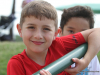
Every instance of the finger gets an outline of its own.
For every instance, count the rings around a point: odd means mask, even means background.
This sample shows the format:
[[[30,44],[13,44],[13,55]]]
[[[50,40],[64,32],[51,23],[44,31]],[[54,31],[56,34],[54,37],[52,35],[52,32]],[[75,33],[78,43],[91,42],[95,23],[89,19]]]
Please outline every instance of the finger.
[[[42,75],[46,75],[44,71],[42,70],[40,70],[40,74]]]
[[[72,58],[72,61],[76,63],[78,63],[80,59],[76,58]]]
[[[72,61],[75,62],[75,68],[77,68],[77,66],[81,64],[80,61],[80,59],[76,58],[72,58]]]
[[[52,74],[48,71],[45,71],[44,69],[40,71],[40,74],[43,75],[50,75]]]
[[[51,74],[48,70],[47,73],[48,75],[52,75]]]
[[[72,73],[78,73],[79,71],[74,68],[69,68],[71,69],[68,68],[64,70],[67,72]]]

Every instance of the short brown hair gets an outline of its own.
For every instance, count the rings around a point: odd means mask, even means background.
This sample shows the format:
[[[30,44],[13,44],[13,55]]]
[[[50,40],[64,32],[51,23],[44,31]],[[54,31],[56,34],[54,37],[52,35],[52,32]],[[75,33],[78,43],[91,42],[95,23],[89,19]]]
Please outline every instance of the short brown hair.
[[[56,31],[58,26],[56,25],[58,25],[58,21],[57,12],[55,8],[49,3],[45,1],[39,0],[35,0],[37,1],[33,1],[29,3],[26,5],[25,6],[22,10],[20,21],[20,26],[22,27],[23,22],[25,21],[25,17],[35,16],[34,17],[39,19],[40,19],[40,20],[46,17],[48,19],[54,20],[55,25],[54,23]]]
[[[94,26],[94,19],[93,12],[89,6],[76,6],[66,9],[64,9],[63,12],[61,19],[60,26],[63,31],[64,26],[71,18],[76,17],[83,18],[87,20],[88,21],[89,21],[90,28],[93,28]]]

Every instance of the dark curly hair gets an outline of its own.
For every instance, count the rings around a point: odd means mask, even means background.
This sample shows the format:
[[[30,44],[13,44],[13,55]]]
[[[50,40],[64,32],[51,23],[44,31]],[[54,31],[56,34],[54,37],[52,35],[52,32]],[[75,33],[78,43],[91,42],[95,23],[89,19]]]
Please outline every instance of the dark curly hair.
[[[76,6],[66,9],[64,9],[62,15],[60,25],[61,29],[63,30],[64,25],[72,18],[75,17],[83,18],[87,20],[88,21],[89,21],[90,28],[93,28],[94,26],[94,19],[93,12],[89,6],[78,6],[80,5]]]

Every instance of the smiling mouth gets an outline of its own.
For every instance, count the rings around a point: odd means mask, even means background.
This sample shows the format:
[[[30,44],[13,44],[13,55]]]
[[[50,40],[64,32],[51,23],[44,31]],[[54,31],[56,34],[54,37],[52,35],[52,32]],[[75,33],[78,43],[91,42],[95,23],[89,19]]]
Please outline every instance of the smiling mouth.
[[[32,41],[34,44],[39,45],[43,44],[44,42]]]

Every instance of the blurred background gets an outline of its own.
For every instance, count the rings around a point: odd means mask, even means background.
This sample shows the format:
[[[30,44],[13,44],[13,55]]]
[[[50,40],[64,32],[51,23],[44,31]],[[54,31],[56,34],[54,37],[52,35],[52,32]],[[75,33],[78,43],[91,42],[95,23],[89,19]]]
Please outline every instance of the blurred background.
[[[12,56],[17,54],[23,51],[24,48],[25,50],[25,45],[23,43],[21,38],[20,38],[16,28],[17,23],[21,22],[20,21],[20,16],[22,8],[21,5],[22,7],[22,1],[24,0],[0,0],[0,75],[7,75],[6,72],[7,64],[9,60]],[[58,16],[58,27],[60,23],[60,20],[62,12],[62,11],[65,7],[66,9],[73,6],[78,5],[84,5],[82,6],[86,5],[91,7],[94,12],[95,26],[94,24],[95,28],[96,28],[100,27],[100,0],[44,0],[47,1],[53,5],[57,10]],[[99,59],[100,62],[100,51],[97,55]]]
[[[2,23],[0,23],[0,37],[1,37],[3,38],[0,38],[2,40],[0,41],[5,40],[16,40],[16,35],[18,35],[17,29],[16,28],[16,24],[19,23],[20,19],[20,15],[22,8],[21,9],[22,1],[24,0],[1,0],[0,3],[0,22],[3,22],[1,19],[3,18],[5,20],[5,16],[7,20],[8,19],[11,20],[9,24],[6,23],[6,28],[4,25],[5,25],[5,21],[4,22],[4,24]],[[100,27],[100,0],[44,0],[47,1],[53,5],[57,10],[58,14],[58,27],[60,23],[60,20],[62,12],[62,11],[65,7],[66,9],[73,6],[78,5],[84,5],[82,6],[86,5],[89,6],[93,9],[95,16],[94,14],[95,24],[95,28],[98,27]],[[8,28],[7,26],[8,24]],[[1,36],[5,36],[3,37]]]

